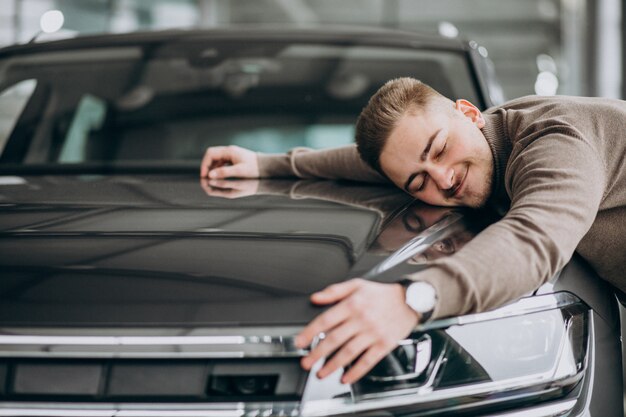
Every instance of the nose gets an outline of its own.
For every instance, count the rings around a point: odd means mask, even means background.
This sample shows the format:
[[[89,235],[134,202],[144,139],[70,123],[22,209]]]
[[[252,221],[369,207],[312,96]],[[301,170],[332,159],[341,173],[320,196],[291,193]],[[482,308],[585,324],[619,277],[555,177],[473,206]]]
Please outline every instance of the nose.
[[[432,166],[429,174],[434,181],[437,185],[439,189],[444,190],[451,189],[454,185],[454,179],[455,173],[453,167],[443,166]]]

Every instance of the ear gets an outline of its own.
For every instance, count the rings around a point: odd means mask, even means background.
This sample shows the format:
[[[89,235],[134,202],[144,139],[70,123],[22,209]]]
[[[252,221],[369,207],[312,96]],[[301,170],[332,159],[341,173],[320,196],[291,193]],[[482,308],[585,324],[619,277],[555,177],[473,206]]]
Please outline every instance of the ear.
[[[463,99],[458,99],[455,103],[455,108],[459,111],[465,116],[471,119],[474,124],[481,130],[485,125],[485,121],[479,109],[467,100]]]

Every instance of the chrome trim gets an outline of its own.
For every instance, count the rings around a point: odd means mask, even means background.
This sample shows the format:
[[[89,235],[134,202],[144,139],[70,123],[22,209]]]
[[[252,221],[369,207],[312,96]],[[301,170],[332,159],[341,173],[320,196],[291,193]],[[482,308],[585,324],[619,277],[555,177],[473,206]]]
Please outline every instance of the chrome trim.
[[[92,417],[129,417],[134,416],[151,417],[242,417],[253,414],[248,413],[251,409],[241,404],[189,404],[165,404],[156,406],[152,404],[117,404],[107,403],[103,404],[57,403],[40,404],[29,402],[24,403],[0,403],[0,416],[17,416]],[[293,409],[288,407],[283,410],[290,412],[283,416],[293,415]],[[270,408],[265,410],[274,410]]]
[[[184,330],[168,328],[164,329],[145,328],[115,329],[88,329],[6,328],[0,329],[0,357],[14,357],[131,358],[231,358],[254,357],[297,357],[306,355],[309,349],[300,349],[295,346],[295,335],[301,330],[301,326],[286,326],[277,328],[196,328]],[[455,325],[464,325],[562,308],[579,303],[579,299],[570,293],[560,292],[524,298],[493,311],[428,322],[419,326],[415,330],[421,332],[436,329],[446,328]]]
[[[425,331],[446,328],[455,325],[465,325],[473,323],[483,322],[510,317],[520,316],[549,310],[558,309],[577,304],[582,303],[576,296],[568,292],[559,292],[555,293],[525,297],[497,309],[485,312],[432,321],[420,325],[416,327],[416,331]]]
[[[111,358],[231,358],[254,357],[302,357],[309,351],[295,347],[295,337],[301,327],[281,327],[272,329],[221,329],[217,328],[207,329],[199,328],[182,330],[178,329],[153,329],[149,328],[123,329],[52,329],[38,328],[0,329],[0,357]],[[70,332],[79,333],[86,331],[91,335],[71,335]]]
[[[244,409],[222,410],[210,410],[204,409],[192,410],[168,409],[162,410],[140,409],[127,410],[123,409],[106,409],[100,410],[96,409],[48,408],[19,408],[0,408],[0,416],[22,416],[95,417],[176,417],[237,417],[266,415],[271,416],[296,416],[293,412],[298,410],[282,409],[283,413],[273,413],[274,409],[257,413],[251,412]],[[557,403],[534,407],[502,414],[492,414],[487,417],[558,417],[567,415],[576,404],[576,399]],[[265,413],[270,410],[271,414]]]
[[[222,417],[273,416],[286,417],[323,416],[340,414],[339,410],[331,411],[327,414],[307,414],[300,410],[296,402],[266,406],[239,403],[234,405],[228,404],[165,404],[161,405],[145,404],[112,404],[108,403],[99,405],[74,403],[46,404],[28,403],[4,403],[0,405],[0,416],[10,416],[83,417]],[[552,403],[503,414],[493,414],[488,417],[553,417],[565,415],[573,409],[576,403],[576,399],[556,403]]]
[[[49,357],[82,358],[215,358],[302,357],[309,351],[295,347],[295,336],[275,337],[262,336],[258,337],[233,337],[233,343],[209,337],[121,337],[117,336],[107,337],[60,337],[38,336],[0,336],[0,357]]]
[[[540,406],[504,413],[496,414],[492,414],[484,417],[558,417],[568,415],[572,410],[576,404],[576,399]]]
[[[585,377],[587,380],[582,383],[583,387],[582,402],[580,397],[578,398],[574,412],[578,415],[583,415],[583,411],[589,413],[593,390],[595,374],[596,353],[595,318],[595,314],[589,312],[589,330],[588,343],[586,355],[584,359],[583,366],[585,370]],[[587,388],[584,387],[586,384]],[[626,397],[626,392],[624,394]]]
[[[414,340],[409,339],[400,341],[399,346],[412,346],[415,350],[415,360],[412,364],[412,372],[394,376],[366,376],[369,380],[377,382],[394,382],[410,380],[418,377],[425,371],[429,364],[431,359],[432,345],[432,340],[428,334],[424,334],[420,339]]]

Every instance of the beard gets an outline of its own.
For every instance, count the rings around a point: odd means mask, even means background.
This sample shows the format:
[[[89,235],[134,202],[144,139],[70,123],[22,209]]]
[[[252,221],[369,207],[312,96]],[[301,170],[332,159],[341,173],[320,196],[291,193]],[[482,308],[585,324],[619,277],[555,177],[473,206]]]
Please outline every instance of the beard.
[[[488,169],[486,173],[482,179],[482,182],[478,188],[474,190],[467,190],[467,194],[464,202],[466,206],[475,209],[477,209],[485,207],[491,196],[493,192],[493,185],[494,167],[490,164]]]

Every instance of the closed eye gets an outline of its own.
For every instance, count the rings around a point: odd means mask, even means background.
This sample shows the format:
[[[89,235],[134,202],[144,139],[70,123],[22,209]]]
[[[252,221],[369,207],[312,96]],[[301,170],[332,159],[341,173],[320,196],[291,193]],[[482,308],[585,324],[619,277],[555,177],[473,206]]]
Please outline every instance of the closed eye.
[[[422,190],[424,186],[426,179],[426,174],[423,172],[417,173],[411,176],[411,177],[407,184],[404,188],[407,193],[412,194],[416,193]]]
[[[429,178],[427,174],[424,173],[422,177],[422,179],[421,183],[417,189],[416,192],[420,192],[425,188],[428,178]]]
[[[447,140],[442,148],[436,156],[436,160],[440,160],[444,155],[447,149]]]

